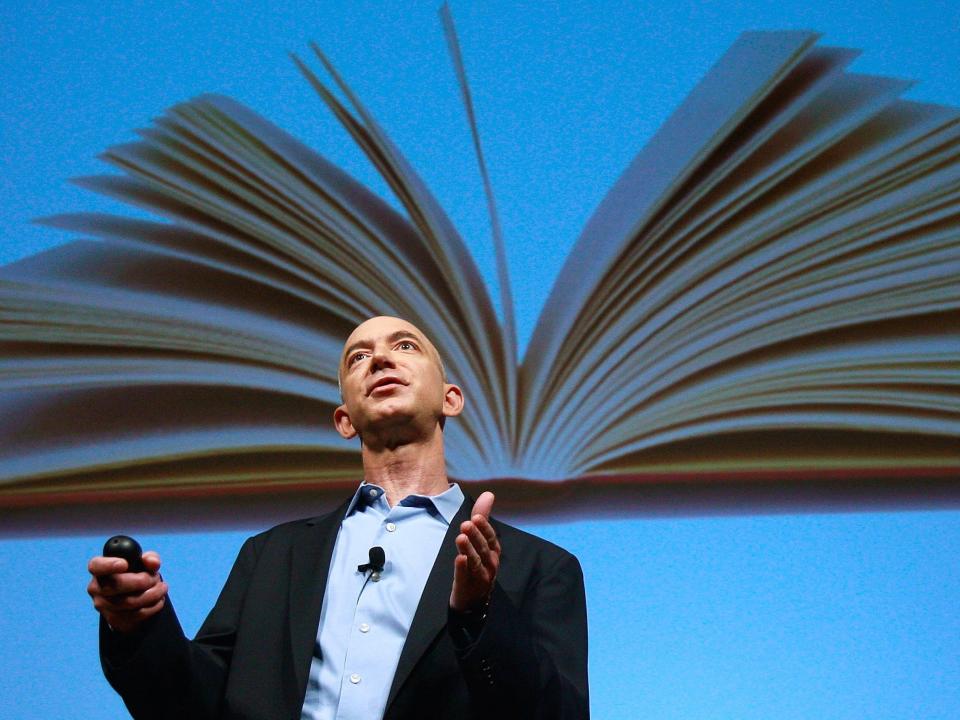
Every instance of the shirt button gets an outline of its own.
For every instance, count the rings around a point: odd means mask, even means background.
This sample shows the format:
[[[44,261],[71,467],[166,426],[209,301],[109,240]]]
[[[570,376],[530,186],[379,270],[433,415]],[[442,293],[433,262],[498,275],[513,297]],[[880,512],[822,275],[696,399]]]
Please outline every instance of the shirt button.
[[[372,488],[368,490],[368,496],[372,498],[376,498],[378,495],[378,491],[374,488]]]
[[[394,523],[390,522],[388,523],[387,523],[385,527],[388,532],[393,532],[395,531],[397,527]]]
[[[361,680],[361,676],[356,673],[352,673],[349,677],[351,683],[354,684],[358,684]]]
[[[359,628],[360,632],[365,633],[369,632],[370,628],[370,625],[366,623],[360,623]]]

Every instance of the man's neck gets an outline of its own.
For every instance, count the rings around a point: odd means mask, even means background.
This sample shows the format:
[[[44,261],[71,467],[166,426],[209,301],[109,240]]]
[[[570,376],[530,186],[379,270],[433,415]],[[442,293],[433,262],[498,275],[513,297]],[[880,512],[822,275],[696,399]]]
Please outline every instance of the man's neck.
[[[413,494],[433,496],[446,491],[450,485],[446,473],[442,434],[438,432],[427,440],[391,446],[368,446],[365,442],[362,452],[365,482],[382,486],[386,492],[388,504],[392,507],[406,496]]]

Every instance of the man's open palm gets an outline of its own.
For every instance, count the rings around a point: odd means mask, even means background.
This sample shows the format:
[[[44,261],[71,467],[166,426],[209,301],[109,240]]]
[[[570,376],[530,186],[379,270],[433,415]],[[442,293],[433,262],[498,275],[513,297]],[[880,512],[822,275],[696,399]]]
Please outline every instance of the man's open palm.
[[[499,541],[489,519],[495,498],[492,492],[485,492],[480,495],[473,508],[470,520],[463,522],[460,527],[460,533],[455,540],[458,551],[455,561],[453,586],[450,598],[450,607],[460,612],[481,609],[488,601],[493,588],[499,566],[501,550]]]

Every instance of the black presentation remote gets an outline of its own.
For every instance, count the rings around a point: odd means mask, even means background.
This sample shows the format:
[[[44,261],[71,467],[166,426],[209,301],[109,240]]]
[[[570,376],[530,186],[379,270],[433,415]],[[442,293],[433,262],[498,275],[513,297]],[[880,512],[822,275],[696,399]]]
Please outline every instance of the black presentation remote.
[[[132,538],[124,535],[117,535],[112,537],[105,543],[102,555],[108,557],[118,557],[126,560],[128,564],[128,572],[144,572],[145,568],[142,562],[142,549],[138,542]]]

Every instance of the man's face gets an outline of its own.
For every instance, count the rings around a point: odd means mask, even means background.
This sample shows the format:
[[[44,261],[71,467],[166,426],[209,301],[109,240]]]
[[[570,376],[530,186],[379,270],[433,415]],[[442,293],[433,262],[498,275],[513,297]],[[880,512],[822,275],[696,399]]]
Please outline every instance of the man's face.
[[[347,438],[371,430],[420,425],[426,428],[448,415],[458,414],[463,400],[458,387],[445,383],[439,354],[425,335],[409,322],[393,317],[375,317],[359,325],[346,341],[339,368],[343,403],[335,412],[335,423],[340,434]],[[459,397],[447,397],[452,392]]]

